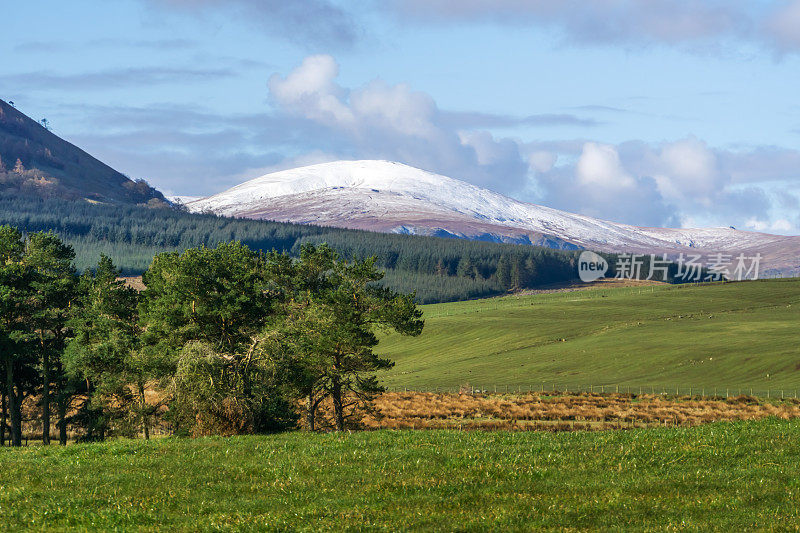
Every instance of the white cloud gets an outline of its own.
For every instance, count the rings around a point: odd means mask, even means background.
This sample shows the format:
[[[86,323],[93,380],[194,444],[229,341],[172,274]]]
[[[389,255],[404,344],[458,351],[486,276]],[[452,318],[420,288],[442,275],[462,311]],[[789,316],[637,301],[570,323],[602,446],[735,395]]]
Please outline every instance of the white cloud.
[[[713,197],[722,185],[722,177],[717,167],[716,156],[705,143],[694,138],[690,138],[670,143],[664,143],[654,156],[656,167],[653,171],[653,175],[663,196],[672,201],[685,201],[690,198],[709,206]]]
[[[612,145],[589,142],[584,145],[583,151],[576,166],[576,175],[579,185],[608,190],[618,190],[635,186],[634,180],[623,167],[616,148]]]
[[[745,227],[754,231],[763,232],[785,234],[796,234],[799,228],[787,219],[783,218],[771,221],[767,220],[762,220],[755,218],[750,218],[745,223]]]
[[[302,64],[285,76],[273,75],[269,81],[270,96],[280,113],[305,119],[328,129],[331,136],[349,143],[351,150],[343,155],[370,158],[394,159],[429,170],[448,174],[509,193],[523,187],[527,173],[527,161],[521,156],[516,142],[508,139],[497,139],[487,131],[475,130],[461,131],[451,127],[449,114],[443,114],[430,96],[405,84],[392,85],[378,79],[357,88],[344,88],[337,83],[339,68],[333,57],[325,55],[307,57]]]
[[[549,151],[541,150],[533,150],[528,156],[530,171],[542,173],[549,172],[554,167],[558,160],[558,154]]]
[[[284,78],[276,74],[271,77],[268,84],[271,96],[283,107],[309,119],[323,122],[327,124],[353,126],[355,122],[353,112],[341,101],[344,91],[333,82],[339,73],[339,66],[330,55],[316,55],[305,58],[301,65]]]
[[[525,143],[511,138],[500,138],[481,127],[461,129],[465,121],[453,121],[453,113],[442,112],[432,97],[405,84],[392,85],[378,79],[358,87],[344,87],[338,84],[339,67],[332,56],[310,56],[285,76],[273,75],[269,82],[270,95],[279,113],[274,120],[304,120],[303,132],[315,131],[316,147],[327,161],[336,156],[344,159],[363,158],[390,159],[465,180],[505,193],[558,208],[631,224],[657,226],[701,221],[713,225],[743,224],[745,220],[777,220],[785,217],[771,211],[777,201],[759,182],[766,167],[770,176],[798,177],[796,163],[800,155],[796,151],[761,148],[735,152],[710,148],[703,140],[692,137],[654,144],[635,141],[612,145],[589,140]]]

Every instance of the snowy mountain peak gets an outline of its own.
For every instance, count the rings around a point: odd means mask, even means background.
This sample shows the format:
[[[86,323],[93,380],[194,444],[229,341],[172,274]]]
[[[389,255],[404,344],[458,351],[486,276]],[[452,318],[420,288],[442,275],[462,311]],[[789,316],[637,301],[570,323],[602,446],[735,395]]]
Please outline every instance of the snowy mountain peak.
[[[399,163],[381,160],[358,160],[354,161],[339,161],[319,164],[271,173],[245,182],[228,190],[191,204],[192,208],[198,210],[208,209],[220,213],[233,215],[243,208],[274,198],[320,191],[342,189],[392,193],[433,203],[475,213],[492,207],[504,209],[517,201],[458,180]]]
[[[395,162],[375,160],[357,160],[325,163],[275,172],[248,181],[215,195],[186,203],[188,209],[195,212],[213,212],[220,215],[372,230],[386,232],[449,236],[506,242],[533,243],[564,247],[580,247],[612,252],[659,253],[679,253],[683,251],[730,252],[765,250],[781,257],[779,268],[799,269],[800,237],[784,237],[724,228],[689,229],[645,228],[611,222],[518,201],[495,192],[462,181]]]

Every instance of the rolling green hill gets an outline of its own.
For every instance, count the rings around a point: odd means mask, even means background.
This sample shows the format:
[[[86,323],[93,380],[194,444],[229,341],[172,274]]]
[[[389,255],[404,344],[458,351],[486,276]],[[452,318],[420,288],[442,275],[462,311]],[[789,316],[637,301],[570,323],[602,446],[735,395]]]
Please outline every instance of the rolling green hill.
[[[467,383],[485,389],[558,387],[597,386],[663,387],[685,393],[690,385],[696,392],[731,389],[800,390],[800,279],[683,286],[660,286],[605,289],[601,286],[581,291],[507,297],[425,306],[426,326],[420,338],[384,337],[378,351],[396,361],[396,367],[382,376],[386,386],[416,389],[454,388]]]

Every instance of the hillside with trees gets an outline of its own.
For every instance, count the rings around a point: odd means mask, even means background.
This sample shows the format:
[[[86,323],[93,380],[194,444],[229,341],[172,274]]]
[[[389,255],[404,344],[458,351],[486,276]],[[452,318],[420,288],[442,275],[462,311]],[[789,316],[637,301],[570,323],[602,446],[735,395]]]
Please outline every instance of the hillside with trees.
[[[165,205],[164,196],[142,180],[134,181],[51,132],[47,120],[35,121],[4,101],[0,100],[0,191],[42,197],[51,197],[74,200],[86,199],[91,201],[130,204],[142,204]]]
[[[156,254],[167,251],[179,251],[198,246],[213,247],[220,243],[236,240],[264,253],[274,250],[298,256],[302,245],[327,243],[344,258],[376,257],[376,266],[387,272],[381,283],[403,292],[416,292],[419,303],[461,300],[574,280],[577,276],[576,261],[580,251],[555,250],[551,248],[431,237],[376,233],[365,231],[219,217],[214,215],[190,214],[174,209],[151,209],[135,206],[103,205],[0,194],[0,224],[9,224],[25,232],[52,231],[75,249],[77,269],[82,271],[95,265],[101,253],[113,258],[124,275],[139,275],[147,269]]]

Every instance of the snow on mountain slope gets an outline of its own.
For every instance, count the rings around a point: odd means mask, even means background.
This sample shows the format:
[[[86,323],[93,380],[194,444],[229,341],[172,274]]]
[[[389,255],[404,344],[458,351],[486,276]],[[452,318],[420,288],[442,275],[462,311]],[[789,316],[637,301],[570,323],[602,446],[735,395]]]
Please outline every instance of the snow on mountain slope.
[[[733,253],[766,250],[776,258],[769,266],[777,271],[800,268],[800,237],[788,237],[741,231],[730,228],[689,229],[645,228],[610,222],[518,201],[462,181],[392,162],[368,161],[339,161],[276,172],[248,181],[218,194],[186,203],[189,210],[196,212],[213,212],[221,215],[374,230],[386,232],[443,235],[509,242],[542,244],[558,247],[582,247],[608,251],[627,251],[641,253],[677,253],[690,250]]]

